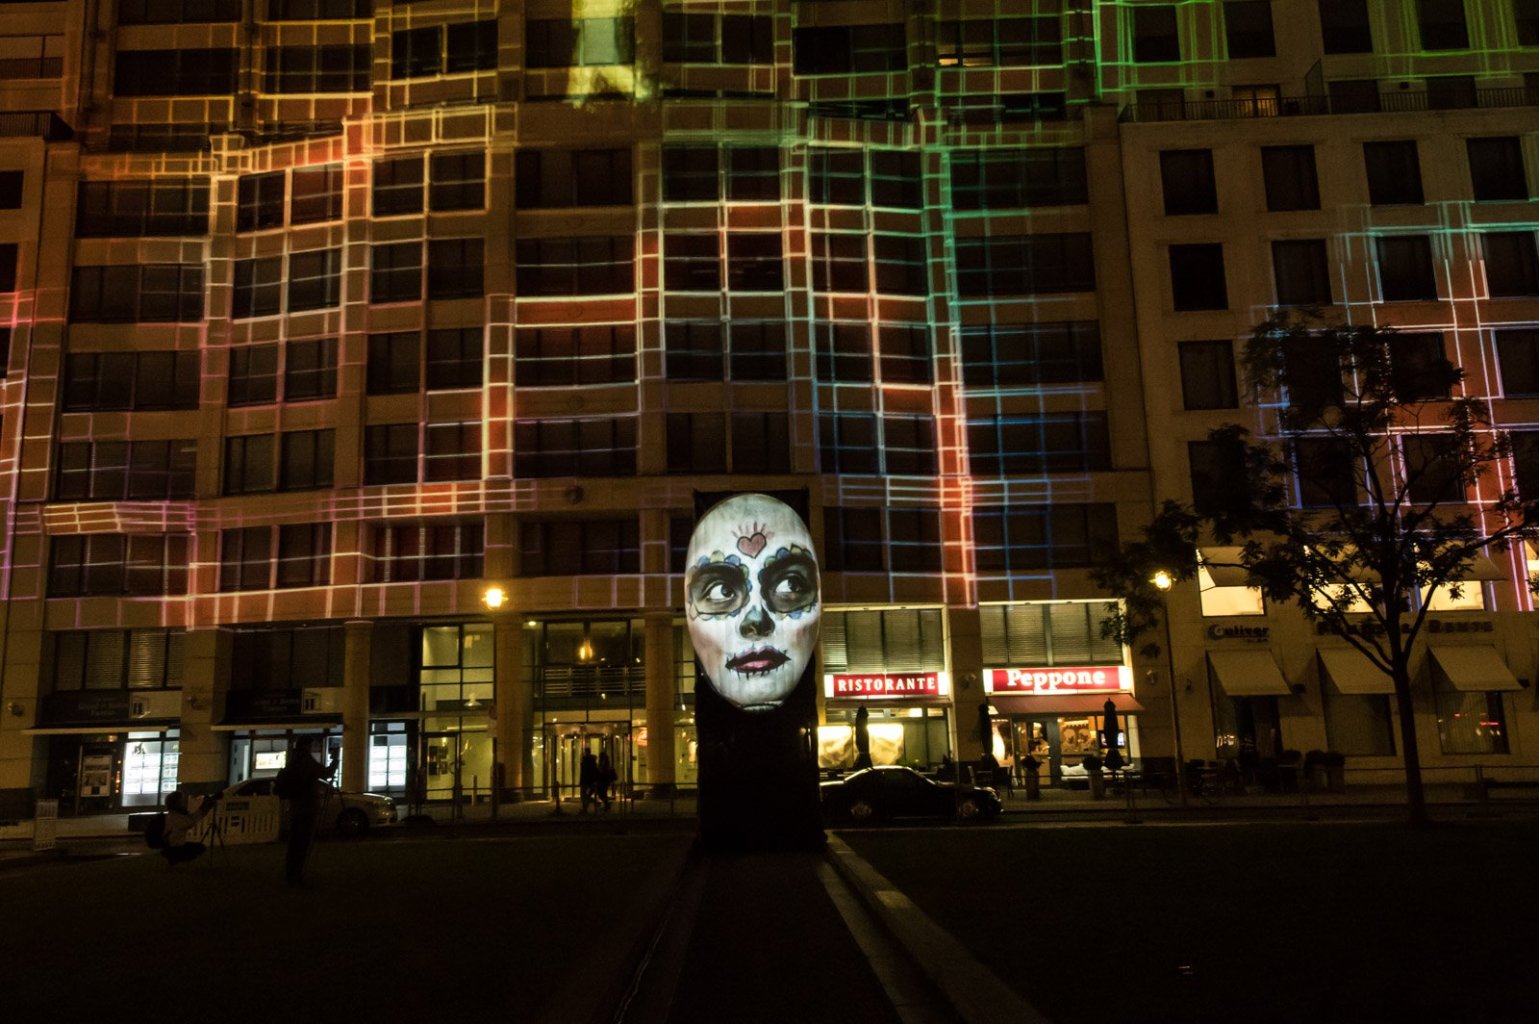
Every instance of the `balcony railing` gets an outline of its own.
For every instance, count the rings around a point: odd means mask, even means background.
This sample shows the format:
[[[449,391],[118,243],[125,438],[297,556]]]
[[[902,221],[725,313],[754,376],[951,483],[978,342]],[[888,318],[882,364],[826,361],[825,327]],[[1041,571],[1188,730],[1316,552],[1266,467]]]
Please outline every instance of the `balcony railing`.
[[[1380,92],[1374,102],[1336,100],[1324,95],[1273,98],[1267,97],[1193,101],[1171,100],[1131,104],[1121,110],[1119,121],[1136,123],[1196,120],[1220,120],[1339,114],[1509,108],[1539,105],[1539,88],[1521,87],[1476,89],[1470,94],[1445,97],[1435,101],[1428,92]]]
[[[20,111],[0,113],[0,137],[20,137],[39,136],[50,142],[68,141],[74,137],[73,129],[52,111]]]
[[[575,665],[571,666],[547,666],[539,671],[538,682],[540,694],[545,698],[593,698],[604,697],[608,699],[633,695],[644,701],[646,676],[643,666],[622,666],[616,667]]]

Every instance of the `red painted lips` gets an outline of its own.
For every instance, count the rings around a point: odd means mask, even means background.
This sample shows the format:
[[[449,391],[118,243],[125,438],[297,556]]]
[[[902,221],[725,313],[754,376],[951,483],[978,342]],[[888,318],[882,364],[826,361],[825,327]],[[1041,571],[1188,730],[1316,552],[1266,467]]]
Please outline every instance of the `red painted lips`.
[[[787,655],[774,648],[766,648],[745,652],[736,656],[727,662],[728,669],[747,674],[757,674],[769,672],[790,660]]]

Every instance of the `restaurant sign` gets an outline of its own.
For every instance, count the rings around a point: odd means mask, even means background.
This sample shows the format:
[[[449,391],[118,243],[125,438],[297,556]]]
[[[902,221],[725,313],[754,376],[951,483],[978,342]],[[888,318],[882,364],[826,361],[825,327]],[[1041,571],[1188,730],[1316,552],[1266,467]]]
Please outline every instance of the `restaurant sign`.
[[[1092,666],[1086,667],[1056,666],[1048,668],[991,668],[984,671],[985,690],[989,693],[1008,694],[1049,694],[1053,695],[1128,692],[1132,691],[1131,669],[1126,666]]]
[[[884,674],[830,674],[825,676],[825,696],[832,698],[916,698],[945,696],[949,690],[944,672],[916,672]]]

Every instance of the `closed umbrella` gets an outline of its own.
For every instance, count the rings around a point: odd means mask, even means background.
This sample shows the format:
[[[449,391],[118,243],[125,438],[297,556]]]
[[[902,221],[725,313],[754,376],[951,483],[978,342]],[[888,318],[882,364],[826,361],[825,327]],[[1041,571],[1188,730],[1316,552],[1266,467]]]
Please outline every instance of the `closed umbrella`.
[[[998,763],[993,752],[994,742],[994,735],[988,701],[982,701],[979,706],[979,716],[978,727],[982,753],[976,775],[978,784],[991,786],[996,784],[997,779]]]
[[[1120,771],[1125,765],[1118,743],[1119,729],[1115,702],[1109,698],[1103,705],[1103,729],[1104,743],[1108,749],[1104,763],[1107,770],[1113,772]]]
[[[869,714],[867,707],[861,706],[857,711],[855,722],[855,743],[857,754],[855,765],[856,770],[873,767],[873,763],[870,754],[870,739],[868,723]]]

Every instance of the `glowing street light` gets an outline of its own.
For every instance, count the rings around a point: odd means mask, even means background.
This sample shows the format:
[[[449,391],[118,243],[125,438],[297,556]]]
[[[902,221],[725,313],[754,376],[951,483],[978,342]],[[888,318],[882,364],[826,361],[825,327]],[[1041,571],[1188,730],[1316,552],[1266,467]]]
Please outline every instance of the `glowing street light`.
[[[496,612],[503,608],[507,600],[507,593],[501,586],[489,586],[483,591],[482,598],[483,604],[491,611]]]
[[[1161,616],[1163,621],[1167,662],[1167,676],[1171,706],[1176,784],[1180,806],[1186,808],[1188,801],[1185,774],[1184,755],[1177,696],[1174,656],[1171,638],[1170,615],[1168,598],[1175,581],[1173,575],[1165,569],[1158,569],[1149,580],[1161,594]]]

